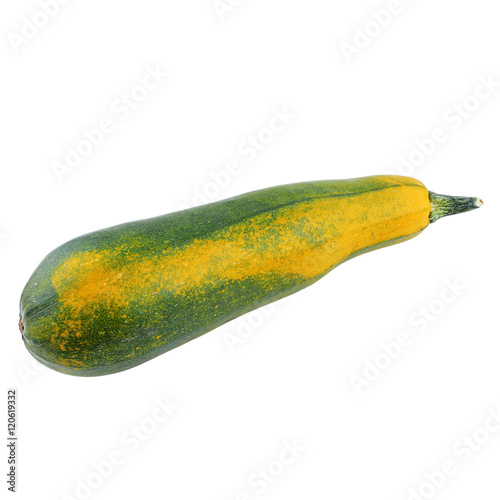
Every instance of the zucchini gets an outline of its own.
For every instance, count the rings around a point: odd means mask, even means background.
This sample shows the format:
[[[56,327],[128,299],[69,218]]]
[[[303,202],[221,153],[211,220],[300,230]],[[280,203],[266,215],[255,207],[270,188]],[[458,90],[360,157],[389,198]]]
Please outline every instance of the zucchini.
[[[477,208],[482,202],[476,198],[450,197],[430,193],[420,181],[403,176],[373,176],[348,180],[308,182],[263,189],[206,205],[145,220],[131,222],[90,233],[67,242],[50,253],[35,270],[22,292],[19,325],[25,345],[36,359],[54,370],[71,375],[92,376],[110,374],[131,368],[185,343],[243,314],[294,293],[314,283],[342,262],[369,251],[411,239],[440,217]]]

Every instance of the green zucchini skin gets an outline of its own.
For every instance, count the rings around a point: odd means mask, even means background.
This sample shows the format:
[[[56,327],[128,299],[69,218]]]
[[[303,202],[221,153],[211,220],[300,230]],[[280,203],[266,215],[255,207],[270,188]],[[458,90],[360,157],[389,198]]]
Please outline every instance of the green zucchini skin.
[[[429,192],[418,180],[397,176],[379,176],[337,181],[320,181],[281,186],[260,190],[206,205],[145,220],[131,222],[93,232],[74,239],[55,249],[38,266],[23,290],[20,303],[21,326],[24,343],[33,356],[42,363],[59,372],[81,376],[96,376],[114,373],[134,367],[187,342],[245,313],[296,292],[312,284],[340,263],[361,253],[409,239],[420,233],[429,223]]]

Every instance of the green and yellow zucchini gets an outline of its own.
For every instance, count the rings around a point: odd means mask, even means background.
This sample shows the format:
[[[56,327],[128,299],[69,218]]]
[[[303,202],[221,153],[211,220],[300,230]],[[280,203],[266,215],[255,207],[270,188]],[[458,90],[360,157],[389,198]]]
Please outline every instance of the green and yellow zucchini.
[[[90,233],[67,242],[53,251],[42,261],[25,286],[20,303],[20,327],[26,347],[37,360],[55,370],[71,375],[92,376],[109,374],[131,368],[185,343],[243,314],[294,293],[314,283],[342,262],[369,251],[411,239],[440,217],[474,209],[482,204],[477,198],[449,197],[430,193],[422,183],[412,178],[399,176],[373,176],[348,180],[311,182],[280,186],[256,191],[202,206],[145,220],[131,222]]]

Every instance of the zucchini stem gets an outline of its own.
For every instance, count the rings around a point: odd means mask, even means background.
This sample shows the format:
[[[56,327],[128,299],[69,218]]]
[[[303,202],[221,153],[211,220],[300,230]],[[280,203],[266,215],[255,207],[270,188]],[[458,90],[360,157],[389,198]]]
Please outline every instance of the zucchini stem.
[[[456,214],[470,211],[478,208],[483,205],[483,200],[475,197],[466,197],[442,195],[429,191],[429,197],[431,205],[430,216],[429,214],[430,223],[432,223],[443,217]]]

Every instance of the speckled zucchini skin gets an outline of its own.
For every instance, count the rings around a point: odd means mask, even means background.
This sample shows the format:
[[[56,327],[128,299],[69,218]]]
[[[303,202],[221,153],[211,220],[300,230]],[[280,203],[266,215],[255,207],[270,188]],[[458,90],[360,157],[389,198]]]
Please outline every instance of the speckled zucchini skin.
[[[50,253],[36,269],[24,289],[20,303],[21,323],[25,345],[37,360],[62,373],[84,376],[104,375],[129,369],[197,337],[251,310],[282,298],[309,286],[345,260],[365,252],[412,238],[429,224],[429,193],[423,184],[414,179],[398,176],[380,176],[337,181],[321,181],[273,187],[202,206],[150,219],[132,222],[90,233],[67,242]]]

